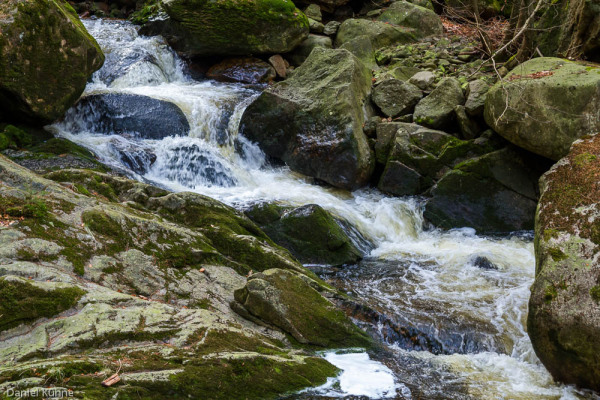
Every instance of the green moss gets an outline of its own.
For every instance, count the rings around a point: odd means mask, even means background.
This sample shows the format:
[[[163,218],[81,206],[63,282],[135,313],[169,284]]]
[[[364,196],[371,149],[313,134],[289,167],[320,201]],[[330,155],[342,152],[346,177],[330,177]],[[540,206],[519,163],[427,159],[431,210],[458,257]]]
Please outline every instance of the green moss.
[[[12,125],[7,125],[4,129],[0,134],[0,151],[10,148],[15,149],[19,149],[28,146],[32,144],[32,139],[30,135],[24,131]]]
[[[548,285],[546,288],[544,298],[545,302],[548,303],[552,302],[557,296],[558,295],[557,290],[554,285]]]
[[[5,278],[0,280],[0,331],[6,330],[22,323],[28,323],[42,317],[51,317],[74,306],[85,293],[83,290],[75,287],[57,288],[46,290],[42,288],[21,280],[9,280]]]
[[[0,215],[8,215],[12,217],[37,218],[42,219],[48,215],[48,207],[44,199],[37,196],[29,196],[24,200],[13,197],[9,197],[0,197]]]
[[[568,257],[564,252],[557,248],[548,248],[548,252],[554,261],[558,262],[567,259]]]
[[[600,285],[594,285],[590,290],[590,295],[595,302],[600,303]]]

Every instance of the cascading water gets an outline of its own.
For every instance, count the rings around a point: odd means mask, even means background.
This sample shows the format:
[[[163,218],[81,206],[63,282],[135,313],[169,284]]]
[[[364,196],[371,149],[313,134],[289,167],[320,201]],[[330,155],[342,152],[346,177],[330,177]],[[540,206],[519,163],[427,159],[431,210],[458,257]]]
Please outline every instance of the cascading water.
[[[268,166],[260,150],[236,133],[244,108],[260,93],[260,87],[193,80],[177,57],[160,37],[139,37],[135,27],[125,22],[85,21],[86,27],[98,41],[107,55],[106,65],[96,73],[85,94],[139,95],[170,102],[178,106],[189,123],[189,133],[179,137],[166,130],[160,138],[145,138],[134,132],[107,133],[100,125],[101,115],[92,107],[74,106],[63,121],[50,127],[57,134],[91,149],[105,163],[121,170],[133,177],[176,191],[192,190],[238,207],[261,201],[277,201],[291,205],[318,204],[347,221],[372,243],[373,249],[361,264],[337,270],[323,269],[325,279],[361,299],[386,318],[370,327],[390,344],[388,353],[376,356],[386,365],[371,360],[364,354],[330,354],[323,355],[345,371],[340,378],[300,396],[342,397],[352,395],[374,398],[481,399],[594,399],[594,394],[579,392],[572,387],[556,385],[535,356],[525,330],[528,296],[534,273],[533,245],[530,237],[484,238],[467,229],[450,231],[424,230],[419,199],[387,197],[374,190],[361,190],[351,193],[311,184],[310,180],[283,167]],[[394,329],[399,326],[411,328],[404,336]]]

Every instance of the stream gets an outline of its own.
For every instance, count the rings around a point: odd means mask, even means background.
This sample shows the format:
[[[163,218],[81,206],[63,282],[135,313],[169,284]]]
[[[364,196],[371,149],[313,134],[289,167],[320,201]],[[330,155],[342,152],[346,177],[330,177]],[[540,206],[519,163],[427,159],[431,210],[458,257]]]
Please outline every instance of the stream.
[[[472,229],[465,228],[444,232],[426,227],[422,217],[422,199],[388,197],[374,189],[362,189],[352,193],[319,185],[283,166],[271,166],[259,148],[237,133],[243,109],[261,92],[257,86],[194,80],[184,64],[161,38],[138,36],[136,27],[126,22],[87,20],[84,24],[106,53],[106,65],[95,74],[84,94],[142,95],[174,103],[181,108],[190,127],[189,135],[147,139],[134,135],[106,133],[100,112],[91,105],[73,106],[63,121],[49,127],[55,134],[89,148],[105,163],[136,179],[176,191],[194,191],[217,199],[239,209],[258,202],[275,201],[291,205],[318,204],[353,225],[372,245],[361,264],[343,267],[309,266],[329,283],[361,300],[380,316],[376,323],[358,317],[356,322],[386,343],[385,350],[374,354],[353,351],[323,353],[324,357],[344,372],[321,387],[296,394],[292,398],[499,399],[595,399],[597,395],[556,384],[535,355],[525,329],[529,288],[533,281],[535,265],[531,232],[501,238],[477,236]]]

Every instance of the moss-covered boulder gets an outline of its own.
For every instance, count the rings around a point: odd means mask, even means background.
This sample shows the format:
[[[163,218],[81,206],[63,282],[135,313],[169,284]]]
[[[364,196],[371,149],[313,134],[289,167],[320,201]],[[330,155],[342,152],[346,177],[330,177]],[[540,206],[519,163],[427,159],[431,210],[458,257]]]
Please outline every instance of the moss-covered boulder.
[[[464,104],[465,98],[459,81],[455,78],[444,78],[438,85],[429,95],[421,100],[415,108],[413,118],[416,123],[435,129],[441,129],[448,128],[453,122],[455,118],[455,106]]]
[[[0,155],[0,359],[0,381],[3,387],[69,387],[77,398],[138,398],[153,399],[197,397],[198,392],[210,399],[252,398],[275,399],[306,387],[320,385],[339,371],[293,337],[297,332],[320,346],[367,345],[370,340],[328,299],[342,297],[296,261],[286,250],[276,245],[244,215],[215,200],[192,193],[170,193],[150,185],[94,171],[64,169],[40,177]],[[236,292],[248,286],[247,276],[260,275],[252,271],[278,271],[277,276],[266,280],[277,290],[276,313],[263,314],[250,305],[251,312],[235,305]],[[119,369],[122,383],[103,388],[101,382]],[[294,310],[288,325],[273,322],[282,310]]]
[[[393,118],[407,114],[410,114],[423,95],[422,91],[414,85],[397,79],[387,79],[376,84],[373,89],[372,100],[382,112],[385,115]]]
[[[362,253],[354,244],[349,236],[344,230],[344,222],[335,218],[328,212],[318,205],[311,204],[295,208],[282,206],[271,203],[263,203],[253,206],[245,212],[247,216],[260,226],[267,235],[279,245],[287,249],[301,262],[305,264],[315,264],[340,265],[358,262],[362,257]]]
[[[360,36],[367,36],[371,42],[372,46],[375,50],[388,46],[396,44],[403,44],[415,42],[419,39],[412,29],[405,27],[392,25],[381,21],[376,21],[364,19],[348,19],[341,24],[337,33],[335,43],[339,47],[345,43],[355,39]]]
[[[492,152],[477,158],[467,160],[457,165],[440,179],[431,191],[432,198],[427,202],[423,216],[436,226],[446,229],[462,227],[472,227],[480,233],[506,233],[516,231],[533,229],[535,212],[538,196],[537,180],[545,170],[546,165],[543,160],[515,148],[509,147],[504,149]]]
[[[467,159],[479,156],[493,150],[493,146],[486,141],[461,140],[444,132],[422,127],[416,124],[402,123],[383,124],[378,125],[376,150],[378,154],[378,158],[385,166],[377,187],[384,192],[400,196],[420,194],[430,188],[442,175],[446,170]]]
[[[103,65],[104,56],[95,40],[88,34],[75,12],[68,3],[62,0],[7,0],[0,2],[0,119],[9,120],[20,120],[36,124],[45,124],[60,118],[67,109],[76,101],[83,91],[89,77]]]
[[[504,80],[492,87],[487,95],[484,114],[486,122],[498,133],[516,145],[532,152],[557,161],[567,154],[573,141],[584,135],[597,133],[600,128],[600,119],[598,118],[600,93],[600,68],[556,58],[536,58],[520,65],[509,73]]]
[[[557,163],[540,180],[541,195],[536,216],[535,238],[536,274],[529,303],[528,332],[536,354],[556,380],[600,391],[600,363],[597,356],[600,351],[600,270],[598,259],[600,240],[599,209],[597,200],[600,195],[598,184],[598,174],[600,170],[600,136],[583,137],[574,143],[568,155]]]
[[[440,17],[433,11],[427,8],[402,0],[392,3],[376,20],[394,25],[412,29],[415,36],[420,38],[432,35],[440,35],[444,32]]]
[[[332,303],[320,294],[318,285],[310,279],[286,270],[272,269],[251,276],[246,286],[235,292],[235,300],[248,312],[266,322],[282,329],[301,343],[327,347],[362,347],[369,346],[371,340],[354,325],[350,321],[346,315],[335,307]]]
[[[289,0],[160,0],[160,7],[164,13],[150,20],[144,27],[142,32],[163,35],[174,49],[187,57],[217,55],[242,55],[284,53],[290,51],[304,40],[309,32],[309,23],[307,17]]]
[[[268,155],[283,160],[293,170],[322,180],[334,186],[346,189],[355,189],[367,183],[374,167],[373,157],[363,130],[365,115],[365,105],[371,89],[371,75],[362,62],[346,50],[315,48],[307,59],[294,73],[292,77],[265,90],[245,111],[241,120],[241,132],[252,141],[257,142]]]

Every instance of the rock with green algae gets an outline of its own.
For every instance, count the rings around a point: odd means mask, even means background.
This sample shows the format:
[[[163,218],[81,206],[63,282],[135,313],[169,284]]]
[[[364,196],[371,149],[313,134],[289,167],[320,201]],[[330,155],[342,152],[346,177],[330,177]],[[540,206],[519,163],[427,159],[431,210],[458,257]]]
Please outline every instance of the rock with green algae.
[[[376,50],[390,45],[412,43],[418,41],[418,37],[411,28],[396,26],[380,21],[376,21],[364,19],[348,19],[340,25],[337,33],[335,42],[337,47],[341,46],[345,43],[355,39],[360,36],[367,36],[371,42],[373,49]]]
[[[319,285],[309,278],[290,271],[274,269],[251,275],[245,287],[235,292],[235,300],[243,309],[261,320],[278,327],[292,336],[300,343],[328,347],[361,347],[370,346],[371,339],[350,322],[347,316],[319,293]]]
[[[535,281],[531,288],[527,326],[529,335],[536,354],[557,381],[595,390],[600,390],[600,367],[597,356],[600,349],[600,269],[598,263],[598,251],[600,243],[598,172],[600,168],[600,135],[584,137],[574,142],[568,155],[557,163],[540,180],[541,195],[536,216],[535,237],[536,273]]]
[[[313,50],[313,49],[318,47],[323,48],[329,49],[333,48],[332,40],[329,37],[320,35],[311,34],[295,48],[293,52],[289,53],[287,56],[292,64],[296,66],[299,66],[306,60]]]
[[[187,57],[221,55],[229,56],[283,53],[291,51],[305,39],[309,32],[309,23],[307,18],[290,0],[218,0],[214,1],[202,0],[160,0],[159,6],[154,10],[159,14],[149,20],[141,31],[145,34],[159,34],[165,37],[174,49]],[[161,8],[164,14],[159,13]]]
[[[492,87],[486,97],[484,116],[488,125],[503,137],[520,147],[553,160],[557,160],[566,155],[573,141],[584,135],[597,133],[600,129],[600,120],[598,116],[598,105],[600,97],[600,68],[557,58],[535,58],[520,65],[510,72],[503,80]]]
[[[355,189],[367,184],[374,167],[373,157],[363,130],[365,118],[365,107],[371,88],[371,75],[362,62],[346,50],[315,48],[307,59],[294,73],[291,78],[268,88],[245,110],[240,123],[242,134],[259,145],[268,155],[282,160],[293,170],[322,180],[336,187],[347,189]]]
[[[416,37],[420,38],[432,35],[440,35],[444,32],[440,17],[433,11],[427,8],[402,0],[393,2],[376,20],[379,21],[402,27],[411,28],[413,33]]]
[[[284,250],[276,246],[247,218],[215,200],[190,193],[172,194],[145,184],[92,171],[66,170],[49,174],[55,181],[40,177],[0,156],[0,206],[22,211],[31,205],[36,212],[28,213],[19,222],[0,229],[0,294],[20,292],[15,301],[1,304],[12,320],[0,334],[0,385],[32,387],[40,383],[23,372],[34,369],[46,386],[55,387],[68,384],[79,398],[113,398],[134,395],[154,399],[195,396],[200,390],[207,398],[274,398],[310,386],[319,385],[338,371],[328,362],[294,346],[279,329],[264,327],[272,321],[246,320],[231,310],[235,291],[244,287],[248,270],[275,266],[282,274],[292,273],[288,294],[280,296],[278,306],[292,309],[303,302],[317,305],[315,318],[328,328],[320,330],[318,344],[336,346],[340,343],[368,345],[369,341],[349,319],[322,295],[335,296],[335,292],[301,266]],[[101,387],[100,382],[115,372],[123,359],[121,372],[124,383],[108,388]],[[294,326],[312,326],[312,308],[294,316]],[[239,242],[246,243],[242,253],[258,253],[256,261],[241,258],[235,248]],[[25,304],[37,305],[20,316],[9,307]],[[288,286],[277,281],[277,287],[283,290]]]
[[[413,118],[416,123],[435,129],[442,129],[450,127],[455,117],[454,111],[456,106],[464,104],[465,98],[459,81],[455,78],[444,78],[429,95],[424,98],[416,105]]]
[[[534,218],[538,196],[537,181],[549,165],[541,157],[537,157],[520,149],[510,146],[460,163],[442,177],[431,190],[431,198],[425,206],[424,217],[436,226],[445,229],[464,227],[470,227],[481,233],[506,233],[523,230],[531,230],[534,225]]]
[[[340,265],[358,262],[362,258],[362,254],[342,227],[342,222],[337,220],[328,212],[318,205],[311,204],[295,208],[282,206],[272,203],[262,203],[252,207],[245,212],[267,235],[279,245],[287,249],[301,262],[305,264],[315,264]]]
[[[82,93],[90,76],[101,67],[104,61],[104,55],[95,40],[90,36],[69,4],[62,0],[30,0],[24,1],[7,0],[0,2],[0,119],[9,120],[19,120],[38,125],[47,124],[61,117],[68,108],[72,106]]]

